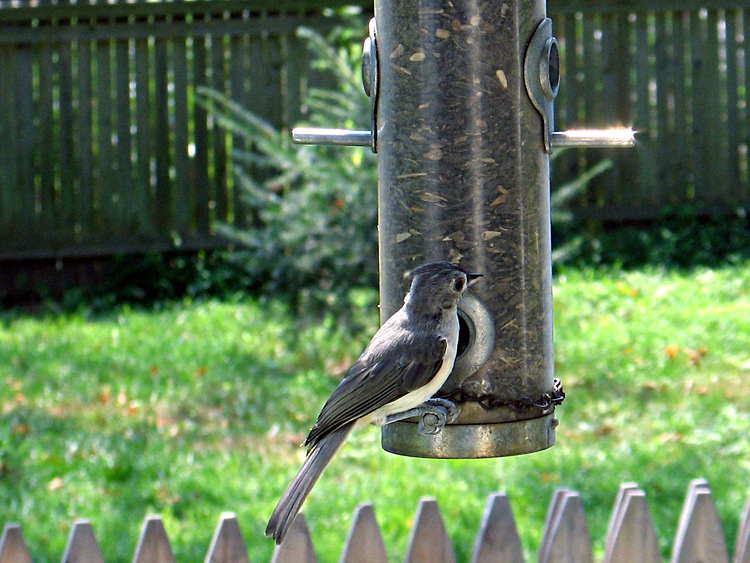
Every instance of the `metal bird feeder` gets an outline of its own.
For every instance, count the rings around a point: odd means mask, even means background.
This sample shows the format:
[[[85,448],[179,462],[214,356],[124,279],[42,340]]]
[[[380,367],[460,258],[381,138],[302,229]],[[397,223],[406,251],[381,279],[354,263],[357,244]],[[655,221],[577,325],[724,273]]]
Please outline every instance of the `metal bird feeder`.
[[[382,428],[382,445],[387,451],[410,456],[441,458],[472,458],[514,455],[544,450],[555,443],[554,408],[564,397],[559,380],[554,378],[549,185],[549,154],[556,146],[633,146],[632,131],[554,132],[553,102],[559,87],[559,55],[550,20],[545,16],[545,0],[422,0],[375,0],[375,15],[364,50],[363,71],[365,89],[372,101],[372,131],[297,129],[292,132],[296,142],[371,146],[378,154],[380,292],[382,321],[397,311],[409,286],[402,273],[427,261],[448,260],[485,276],[459,304],[460,333],[459,352],[452,375],[437,395],[452,400],[462,407],[458,419],[434,436],[421,436],[414,421],[395,422]]]

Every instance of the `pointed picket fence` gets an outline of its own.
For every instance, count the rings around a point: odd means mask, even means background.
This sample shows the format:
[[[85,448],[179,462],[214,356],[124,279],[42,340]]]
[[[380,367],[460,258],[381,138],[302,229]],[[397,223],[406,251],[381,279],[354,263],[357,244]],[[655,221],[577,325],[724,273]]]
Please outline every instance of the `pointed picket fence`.
[[[602,563],[661,563],[657,537],[645,493],[634,483],[625,483],[620,486],[610,520]],[[706,480],[696,479],[690,483],[675,537],[671,563],[730,563],[729,553],[711,491]],[[561,487],[554,494],[547,514],[538,563],[593,563],[592,544],[586,516],[579,493]],[[525,563],[522,547],[511,505],[506,493],[495,493],[489,497],[475,544],[471,563]],[[419,504],[404,563],[456,563],[455,553],[445,528],[440,510],[434,498],[422,498]],[[364,503],[357,508],[340,563],[387,563],[386,549],[371,503]],[[223,513],[209,548],[205,563],[249,563],[245,540],[234,513]],[[150,516],[145,520],[132,563],[177,563],[160,516]],[[318,563],[312,538],[304,514],[295,520],[284,543],[275,549],[271,563]],[[62,563],[104,563],[104,558],[90,522],[79,518],[72,527]],[[4,528],[0,542],[0,563],[33,563],[19,525],[9,524]],[[750,497],[742,515],[732,563],[750,563]]]

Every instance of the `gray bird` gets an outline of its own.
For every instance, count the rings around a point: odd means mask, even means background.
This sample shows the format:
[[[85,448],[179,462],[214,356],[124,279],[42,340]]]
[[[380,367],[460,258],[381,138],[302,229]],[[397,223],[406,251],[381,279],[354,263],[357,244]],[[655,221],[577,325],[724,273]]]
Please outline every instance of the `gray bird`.
[[[474,284],[483,274],[469,274],[456,265],[446,262],[437,262],[420,266],[407,274],[411,279],[411,287],[404,300],[404,305],[384,323],[323,407],[304,444],[308,449],[306,460],[280,500],[264,532],[280,545],[305,499],[332,458],[354,429],[373,424],[380,426],[414,416],[423,416],[419,431],[425,434],[436,434],[457,415],[457,408],[450,401],[431,398],[443,385],[453,368],[457,350],[459,328],[457,306],[468,287]],[[424,414],[436,415],[438,423],[425,424]]]

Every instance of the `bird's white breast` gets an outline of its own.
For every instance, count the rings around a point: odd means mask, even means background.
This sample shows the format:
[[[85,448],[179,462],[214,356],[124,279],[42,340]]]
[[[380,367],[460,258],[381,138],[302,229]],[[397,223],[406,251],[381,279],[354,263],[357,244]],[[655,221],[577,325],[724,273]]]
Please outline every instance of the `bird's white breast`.
[[[384,425],[387,416],[407,411],[422,404],[434,395],[443,385],[452,371],[456,358],[459,326],[455,309],[447,316],[451,320],[444,335],[447,341],[446,353],[440,369],[428,384],[415,390],[392,402],[383,406],[369,415],[359,420],[357,426],[362,426],[367,424]]]

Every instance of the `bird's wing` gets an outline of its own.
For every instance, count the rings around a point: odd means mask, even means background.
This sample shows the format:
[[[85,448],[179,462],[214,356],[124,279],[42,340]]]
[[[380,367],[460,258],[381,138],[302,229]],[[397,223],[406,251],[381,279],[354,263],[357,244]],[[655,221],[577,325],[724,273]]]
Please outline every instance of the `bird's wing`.
[[[374,411],[427,384],[440,370],[447,347],[447,340],[443,337],[431,337],[424,336],[418,341],[412,338],[398,346],[386,348],[374,358],[364,354],[350,369],[346,378],[341,382],[323,408],[314,426],[306,440],[305,445],[312,446],[325,436],[346,424],[356,420]]]

